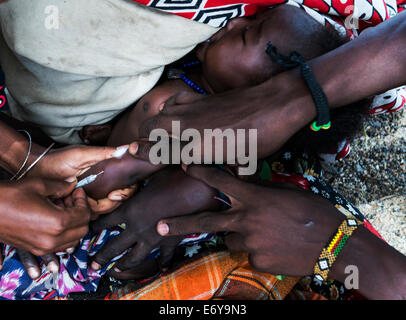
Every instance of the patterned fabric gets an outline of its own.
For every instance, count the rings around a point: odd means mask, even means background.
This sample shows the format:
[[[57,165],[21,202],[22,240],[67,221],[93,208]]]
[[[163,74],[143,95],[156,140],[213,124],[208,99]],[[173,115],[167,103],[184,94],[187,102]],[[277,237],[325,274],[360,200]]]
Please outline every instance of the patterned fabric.
[[[124,230],[123,227],[116,227],[94,235],[90,232],[81,240],[80,244],[74,253],[71,256],[64,252],[56,253],[59,258],[60,268],[59,273],[55,275],[49,272],[43,262],[40,260],[41,275],[38,279],[32,280],[29,276],[20,260],[16,249],[10,246],[1,244],[4,260],[3,267],[0,273],[0,299],[13,300],[47,300],[57,298],[64,297],[73,292],[95,292],[101,277],[107,273],[113,266],[115,262],[128,252],[128,250],[117,256],[99,271],[95,271],[90,268],[91,257],[95,255],[107,242],[117,236]],[[178,246],[184,247],[186,254],[191,256],[196,253],[191,250],[196,243],[212,240],[215,235],[209,234],[194,234],[185,238]],[[147,259],[151,259],[156,258],[159,254],[159,249],[154,249]]]
[[[252,15],[258,12],[262,7],[270,7],[281,4],[290,4],[295,3],[300,6],[319,11],[322,14],[327,14],[332,17],[323,17],[319,16],[319,20],[323,19],[327,22],[333,24],[336,20],[343,24],[343,19],[353,14],[353,18],[358,18],[360,21],[358,28],[353,28],[357,31],[369,26],[378,24],[384,21],[397,12],[396,7],[396,2],[392,1],[369,1],[365,0],[356,2],[356,9],[354,14],[354,0],[340,1],[304,0],[246,0],[242,1],[234,0],[186,0],[182,1],[162,0],[132,0],[134,1],[156,9],[175,14],[192,20],[210,25],[214,27],[221,27],[225,26],[228,20],[233,18]]]
[[[161,277],[152,283],[138,290],[135,289],[133,284],[129,284],[106,298],[112,300],[118,299],[125,300],[197,300],[220,299],[277,300],[282,300],[292,289],[299,279],[295,277],[286,277],[281,280],[270,274],[255,271],[248,263],[248,255],[245,253],[231,253],[228,251],[219,251],[221,252],[205,255],[197,260],[188,263],[169,274]]]
[[[89,266],[90,258],[109,240],[119,234],[119,229],[108,231],[104,231],[97,235],[88,234],[82,241],[75,253],[71,255],[64,253],[57,253],[60,264],[60,270],[58,274],[54,275],[48,271],[45,265],[41,262],[40,266],[41,270],[41,276],[36,280],[32,280],[29,276],[19,258],[16,249],[4,244],[3,246],[4,265],[0,275],[0,299],[17,300],[26,300],[24,299],[37,300],[42,299],[47,300],[56,297],[66,296],[71,292],[77,292],[86,291],[91,292],[96,290],[99,279],[112,265],[111,263],[98,272],[93,271]]]
[[[182,245],[184,266],[169,275],[157,275],[148,286],[130,292],[132,284],[109,298],[146,299],[150,298],[165,299],[174,298],[197,299],[239,297],[258,299],[282,299],[297,281],[290,278],[279,279],[275,276],[255,272],[247,264],[246,256],[233,256],[226,252],[209,255],[194,263],[189,260],[208,244],[213,243],[212,235],[191,235]],[[101,279],[122,255],[117,257],[97,273],[89,268],[89,260],[108,241],[119,234],[122,229],[116,228],[111,230],[106,230],[97,235],[89,234],[83,239],[73,255],[59,254],[61,268],[59,274],[53,275],[48,272],[45,265],[41,264],[42,272],[41,277],[34,281],[30,279],[19,259],[15,249],[8,246],[3,246],[4,264],[0,276],[0,299],[54,299],[67,296],[73,292],[95,292]],[[361,19],[358,28],[343,28],[345,20],[353,12],[346,9],[352,6],[353,0],[347,0],[345,5],[340,1],[305,0],[301,1],[250,1],[240,2],[236,1],[196,0],[185,1],[181,3],[168,0],[139,0],[138,2],[197,21],[223,27],[228,20],[234,17],[251,15],[258,11],[260,7],[285,3],[301,7],[322,23],[330,24],[351,38],[356,37],[365,27],[382,22],[398,12],[395,2],[379,0],[372,2],[366,0],[358,1],[355,16]],[[305,155],[294,156],[287,151],[280,161],[267,160],[265,167],[269,168],[269,176],[272,181],[292,182],[329,200],[344,214],[348,211],[358,219],[374,234],[379,235],[356,208],[320,179],[320,165],[315,159]],[[398,88],[376,97],[370,113],[392,112],[404,107],[406,96],[402,88]],[[402,0],[399,4],[400,11],[404,9],[406,3]],[[155,249],[149,258],[154,258],[158,253]],[[194,283],[200,284],[193,289],[189,287]],[[182,292],[178,291],[182,284]]]
[[[6,97],[5,88],[6,90],[5,76],[3,71],[1,69],[0,72],[0,111],[3,111],[8,110],[8,105]]]

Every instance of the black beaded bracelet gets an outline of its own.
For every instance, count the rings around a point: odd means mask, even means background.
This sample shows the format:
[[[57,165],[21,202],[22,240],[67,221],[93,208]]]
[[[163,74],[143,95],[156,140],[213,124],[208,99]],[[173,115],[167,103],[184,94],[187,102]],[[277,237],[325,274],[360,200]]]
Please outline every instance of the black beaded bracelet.
[[[294,68],[300,66],[301,70],[301,74],[309,89],[313,98],[317,112],[317,117],[316,121],[312,122],[309,128],[314,131],[318,131],[321,129],[328,130],[331,126],[329,106],[327,98],[324,92],[318,83],[311,70],[309,65],[305,61],[301,54],[296,51],[294,51],[288,56],[283,55],[278,52],[276,47],[270,42],[268,42],[265,52],[268,54],[272,61],[288,69]]]

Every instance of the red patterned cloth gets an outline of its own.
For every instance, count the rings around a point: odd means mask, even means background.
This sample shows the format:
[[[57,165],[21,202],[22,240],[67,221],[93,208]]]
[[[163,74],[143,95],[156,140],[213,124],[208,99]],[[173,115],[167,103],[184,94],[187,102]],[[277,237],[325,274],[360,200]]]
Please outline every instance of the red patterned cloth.
[[[243,1],[239,0],[193,0],[179,1],[175,2],[171,0],[133,0],[144,5],[168,12],[190,19],[217,27],[221,27],[225,25],[228,20],[237,17],[254,15],[261,7],[269,7],[281,4],[291,4],[316,10],[322,14],[330,15],[330,19],[340,21],[354,13],[354,0],[331,0],[327,1],[319,0],[247,0]],[[387,19],[393,14],[393,7],[396,3],[391,6],[387,4],[384,0],[372,1],[362,0],[364,1],[358,1],[354,16],[361,20],[359,29],[378,24]]]

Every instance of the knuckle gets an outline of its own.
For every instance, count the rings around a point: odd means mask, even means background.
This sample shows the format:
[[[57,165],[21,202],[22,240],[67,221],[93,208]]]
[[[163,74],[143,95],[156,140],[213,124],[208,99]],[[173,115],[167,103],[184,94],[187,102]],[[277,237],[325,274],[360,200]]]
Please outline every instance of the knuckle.
[[[261,272],[271,272],[272,266],[267,260],[265,256],[260,254],[250,254],[249,257],[249,262],[252,267],[253,268],[258,271]]]
[[[260,241],[253,236],[249,236],[244,239],[244,244],[246,247],[247,248],[252,251],[256,251],[260,249],[260,244],[259,246]]]
[[[46,254],[47,254],[44,250],[40,249],[33,249],[29,251],[31,252],[31,253],[36,256],[42,256]]]
[[[204,215],[200,217],[198,221],[199,229],[203,231],[210,231],[212,229],[212,225],[211,221],[210,216],[206,215]]]
[[[55,238],[51,237],[45,237],[41,242],[41,244],[39,250],[43,251],[42,252],[40,255],[40,256],[51,253],[54,251],[57,246],[57,242]]]
[[[65,231],[66,221],[64,217],[64,215],[61,215],[53,217],[51,225],[49,229],[49,233],[55,236],[56,236],[64,232]]]
[[[239,226],[243,224],[243,223],[246,224],[245,220],[245,216],[244,212],[240,211],[238,211],[231,215],[230,216],[230,223],[235,226]]]

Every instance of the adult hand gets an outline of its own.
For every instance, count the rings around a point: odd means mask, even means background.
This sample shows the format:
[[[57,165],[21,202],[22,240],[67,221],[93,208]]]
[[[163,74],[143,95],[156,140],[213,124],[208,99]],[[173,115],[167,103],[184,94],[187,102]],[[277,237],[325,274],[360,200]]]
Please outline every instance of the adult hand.
[[[21,262],[25,268],[29,276],[34,280],[41,276],[41,270],[38,261],[39,258],[45,264],[50,272],[54,274],[59,272],[59,259],[55,253],[46,254],[40,257],[37,257],[28,251],[22,249],[16,248],[17,252]],[[58,206],[64,209],[73,207],[73,198],[71,194],[63,199],[55,199],[53,202]],[[70,254],[74,252],[74,247],[66,249],[66,254]]]
[[[308,91],[299,76],[295,72],[283,74],[270,80],[264,84],[249,88],[244,88],[214,95],[206,96],[188,92],[182,92],[169,99],[166,103],[164,109],[157,115],[146,120],[140,127],[140,136],[148,139],[153,129],[164,129],[175,138],[181,138],[181,134],[185,129],[192,128],[199,131],[201,139],[201,159],[204,160],[205,129],[219,129],[223,132],[227,129],[232,129],[236,137],[237,129],[245,129],[245,150],[249,151],[249,143],[253,143],[249,135],[249,129],[257,129],[257,144],[258,158],[264,158],[277,150],[292,136],[311,120],[315,115],[315,108]],[[171,125],[175,120],[180,122],[180,133],[175,132]],[[286,88],[296,87],[296,95],[285,95]],[[224,147],[223,158],[227,156],[227,147]],[[215,158],[214,147],[211,158]],[[146,155],[149,151],[147,145]]]
[[[121,278],[126,276],[125,271],[130,272],[142,262],[154,248],[161,248],[160,265],[166,265],[171,259],[174,249],[183,237],[163,238],[156,233],[155,226],[160,218],[189,214],[211,209],[219,208],[220,202],[214,199],[216,192],[201,182],[187,176],[183,171],[176,167],[168,167],[152,175],[146,187],[111,214],[104,216],[92,223],[91,228],[96,232],[122,223],[126,223],[126,229],[118,236],[105,245],[95,256],[91,267],[96,270],[127,249],[132,248],[130,252],[116,263],[115,269],[123,272],[113,272],[114,277]]]
[[[206,212],[194,215],[169,219],[164,219],[158,224],[157,231],[162,235],[182,235],[191,233],[228,231],[232,233],[225,238],[226,244],[230,250],[248,252],[251,265],[259,271],[295,276],[312,275],[314,264],[324,245],[343,219],[343,215],[331,204],[323,198],[312,193],[300,189],[293,185],[265,186],[244,182],[224,172],[217,169],[198,166],[187,167],[187,174],[226,194],[231,200],[232,208],[226,211],[218,212]]]
[[[247,183],[232,177],[216,169],[194,166],[187,169],[189,175],[204,182],[228,195],[232,203],[232,208],[224,212],[206,212],[191,216],[165,219],[158,223],[157,230],[160,235],[173,236],[198,232],[232,231],[226,238],[226,245],[232,250],[248,252],[251,265],[257,270],[277,274],[300,276],[312,274],[314,265],[321,251],[344,217],[336,208],[325,199],[289,184],[274,186],[264,186]],[[359,291],[366,297],[372,299],[406,299],[406,257],[370,232],[364,227],[360,227],[352,235],[331,269],[329,276],[344,283],[349,275],[345,268],[350,265],[358,268]]]
[[[217,95],[208,96],[186,93],[181,93],[169,100],[161,113],[145,121],[140,129],[140,137],[149,137],[152,130],[161,128],[173,134],[172,121],[180,121],[181,133],[187,128],[197,129],[203,138],[204,129],[257,129],[258,133],[258,158],[269,156],[281,147],[291,136],[313,120],[316,116],[316,109],[309,90],[296,68],[277,75],[257,86],[235,90]],[[313,74],[324,91],[329,102],[330,108],[338,108],[402,85],[406,82],[406,74],[398,70],[405,70],[405,48],[406,12],[403,12],[377,26],[361,33],[359,37],[335,50],[309,61]],[[386,71],[371,77],[371,68]],[[383,42],[386,50],[381,50]]]
[[[33,177],[40,177],[50,179],[56,179],[65,180],[71,182],[76,181],[76,178],[85,172],[94,165],[104,160],[116,157],[122,154],[121,150],[125,150],[130,146],[122,146],[117,148],[107,147],[95,147],[76,145],[78,146],[71,146],[59,149],[52,150],[37,163],[29,173],[28,176]],[[112,211],[120,205],[122,201],[131,196],[135,191],[135,187],[130,187],[111,192],[106,199],[95,200],[90,198],[88,200],[94,215],[107,213]],[[35,160],[38,154],[32,159]]]
[[[21,249],[16,249],[21,262],[24,266],[29,276],[34,280],[41,276],[41,271],[38,262],[37,257],[25,250]],[[47,267],[48,270],[52,273],[58,273],[59,269],[59,260],[55,254],[47,254],[40,257]]]
[[[83,189],[78,189],[73,192],[75,184],[53,180],[28,178],[17,182],[0,182],[0,191],[2,198],[0,205],[0,241],[28,251],[35,255],[40,256],[50,253],[64,250],[75,246],[88,231],[88,227],[91,212]],[[66,197],[72,192],[72,205],[66,208],[62,208],[53,203],[50,199],[57,199]]]

